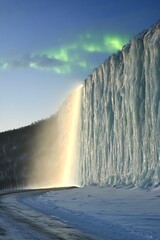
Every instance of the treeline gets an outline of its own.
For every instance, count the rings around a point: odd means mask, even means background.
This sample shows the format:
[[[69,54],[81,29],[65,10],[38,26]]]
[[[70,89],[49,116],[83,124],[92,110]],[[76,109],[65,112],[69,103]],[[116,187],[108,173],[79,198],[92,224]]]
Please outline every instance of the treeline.
[[[37,147],[37,143],[39,139],[43,140],[51,131],[52,126],[56,124],[56,115],[54,115],[49,118],[35,123],[28,126],[0,133],[0,189],[11,188],[22,187],[26,187],[27,179],[29,175],[30,168],[32,164],[34,154]],[[50,143],[50,139],[45,145],[46,152]]]

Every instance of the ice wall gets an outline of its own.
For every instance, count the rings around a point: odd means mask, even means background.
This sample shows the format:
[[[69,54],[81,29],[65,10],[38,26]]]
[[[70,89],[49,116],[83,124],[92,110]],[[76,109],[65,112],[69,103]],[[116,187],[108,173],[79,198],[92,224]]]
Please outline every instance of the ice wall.
[[[136,185],[141,187],[156,186],[160,183],[160,22],[147,31],[140,34],[131,40],[131,43],[123,47],[123,50],[113,55],[94,71],[85,81],[82,94],[81,132],[80,146],[79,177],[81,185],[88,184],[103,184],[115,185],[119,184]]]

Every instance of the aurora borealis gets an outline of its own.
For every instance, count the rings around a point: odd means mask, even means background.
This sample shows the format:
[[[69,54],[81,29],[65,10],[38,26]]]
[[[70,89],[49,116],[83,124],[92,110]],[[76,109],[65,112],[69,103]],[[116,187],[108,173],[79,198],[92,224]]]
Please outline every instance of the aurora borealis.
[[[55,112],[70,91],[87,77],[92,71],[96,67],[111,55],[119,50],[138,32],[154,24],[159,18],[159,0],[144,0],[140,2],[137,0],[131,3],[126,0],[118,1],[92,0],[68,0],[70,1],[60,0],[0,0],[0,27],[1,31],[0,52],[0,81],[1,85],[0,102],[0,108],[1,112],[0,119],[1,124],[0,131],[19,127],[49,116]]]
[[[56,48],[48,49],[41,52],[34,53],[24,59],[22,57],[18,60],[19,59],[14,59],[10,61],[1,62],[1,68],[6,69],[12,67],[17,67],[15,68],[21,67],[34,68],[40,70],[47,71],[45,70],[52,71],[58,74],[69,74],[74,71],[75,68],[79,68],[80,72],[87,68],[91,70],[94,68],[94,61],[87,62],[87,56],[94,53],[106,53],[106,54],[118,51],[129,41],[129,37],[116,36],[109,34],[101,35],[96,35],[91,34],[87,33],[82,35],[73,43],[69,43],[68,45],[60,46]]]

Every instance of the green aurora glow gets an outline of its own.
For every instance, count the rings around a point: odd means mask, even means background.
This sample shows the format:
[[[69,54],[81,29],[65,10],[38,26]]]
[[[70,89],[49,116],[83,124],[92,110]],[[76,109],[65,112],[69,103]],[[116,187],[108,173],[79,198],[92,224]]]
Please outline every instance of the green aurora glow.
[[[87,69],[87,67],[94,67],[94,64],[90,63],[87,63],[87,58],[90,54],[99,53],[103,53],[110,54],[115,52],[119,50],[129,41],[129,37],[117,36],[110,34],[104,34],[100,36],[94,35],[89,33],[85,33],[87,34],[82,35],[73,43],[55,48],[45,50],[45,51],[34,53],[31,56],[26,65],[26,67],[32,68],[45,71],[47,70],[59,74],[67,74],[72,73],[76,66],[80,69]],[[40,64],[37,58],[42,59],[41,58],[45,57],[46,62],[54,62],[51,64]],[[8,62],[4,62],[1,66],[2,70],[8,68],[11,64]]]

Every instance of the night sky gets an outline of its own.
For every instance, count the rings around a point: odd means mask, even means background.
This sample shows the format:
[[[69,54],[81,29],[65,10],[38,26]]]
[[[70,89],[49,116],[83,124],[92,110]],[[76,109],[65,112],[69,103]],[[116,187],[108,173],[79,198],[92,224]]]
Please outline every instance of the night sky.
[[[94,0],[0,0],[0,131],[17,128],[47,117],[56,112],[69,92],[81,83],[92,72],[93,68],[98,66],[113,53],[115,53],[135,35],[156,23],[160,18],[160,0]]]

